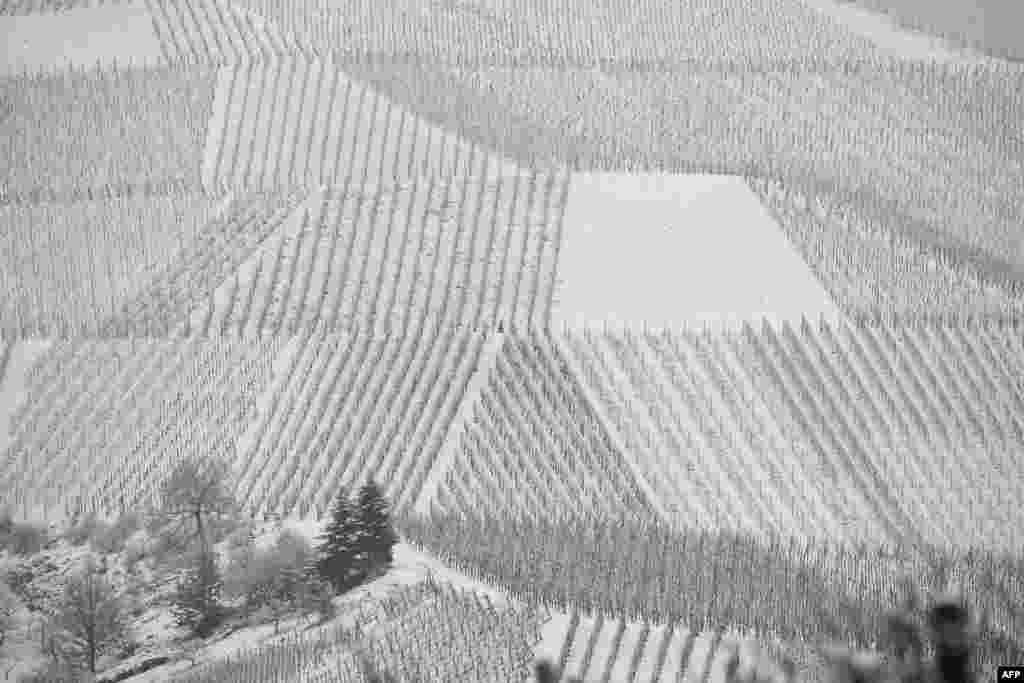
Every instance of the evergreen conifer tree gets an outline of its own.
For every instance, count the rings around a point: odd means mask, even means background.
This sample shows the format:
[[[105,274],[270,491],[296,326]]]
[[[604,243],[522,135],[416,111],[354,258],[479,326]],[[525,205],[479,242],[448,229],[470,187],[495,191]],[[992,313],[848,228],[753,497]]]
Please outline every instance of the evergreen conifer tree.
[[[359,584],[363,578],[356,561],[356,548],[359,520],[346,488],[341,486],[332,511],[331,521],[321,536],[317,549],[316,572],[333,587],[336,593],[343,593]]]
[[[379,487],[374,481],[370,480],[360,488],[358,496],[358,519],[357,546],[358,560],[367,574],[380,570],[385,570],[390,567],[393,561],[393,547],[398,541],[397,535],[392,526],[387,501]]]

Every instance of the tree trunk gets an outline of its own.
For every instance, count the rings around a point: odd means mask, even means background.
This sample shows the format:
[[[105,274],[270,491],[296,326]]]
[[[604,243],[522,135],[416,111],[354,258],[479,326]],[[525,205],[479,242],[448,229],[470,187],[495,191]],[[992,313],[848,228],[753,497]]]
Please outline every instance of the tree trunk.
[[[202,546],[205,548],[205,538],[202,517],[201,509],[197,508],[194,512],[194,514],[196,521],[199,539]]]

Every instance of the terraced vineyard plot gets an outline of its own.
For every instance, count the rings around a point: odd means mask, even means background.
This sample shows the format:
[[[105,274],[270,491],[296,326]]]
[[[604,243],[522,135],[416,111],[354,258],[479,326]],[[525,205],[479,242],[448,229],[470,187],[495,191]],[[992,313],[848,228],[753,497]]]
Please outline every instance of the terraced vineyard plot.
[[[1017,68],[983,71],[928,64],[859,59],[840,67],[814,59],[749,70],[734,62],[691,61],[669,70],[603,72],[595,69],[478,69],[465,71],[405,63],[386,70],[353,69],[398,103],[416,103],[422,114],[459,130],[468,138],[509,155],[524,165],[555,158],[577,170],[636,172],[717,173],[783,177],[809,187],[837,189],[862,211],[891,222],[913,241],[947,252],[991,279],[1001,281],[1011,278],[1009,259],[1020,252],[1014,236],[1021,219],[1019,182],[1022,147],[1018,122],[1024,103],[1024,72]],[[939,97],[945,89],[964,89],[971,96]],[[463,102],[457,122],[451,115],[451,101]]]
[[[326,626],[313,626],[270,639],[259,645],[200,665],[166,679],[179,683],[223,683],[284,680],[308,683],[331,681],[364,681],[356,654],[369,660],[380,669],[401,676],[398,680],[448,680],[457,672],[474,671],[474,680],[506,682],[526,677],[526,658],[536,636],[540,615],[530,608],[492,603],[489,597],[443,583],[429,580],[399,586],[372,600],[346,601],[343,615]],[[481,649],[467,636],[470,628],[481,637]],[[433,630],[430,635],[420,632],[429,625]]]
[[[293,212],[303,199],[303,192],[297,191],[287,195],[280,195],[255,193],[232,198],[218,215],[204,225],[196,236],[167,263],[160,268],[148,274],[146,282],[139,287],[136,294],[121,304],[116,314],[107,317],[100,323],[100,335],[119,336],[128,334],[207,333],[221,330],[212,324],[214,310],[210,305],[219,286],[256,250],[260,243],[292,219]],[[193,310],[203,305],[205,314],[193,324],[191,317]],[[236,302],[233,296],[227,303]]]
[[[1017,514],[1006,502],[1016,496],[1016,477],[1006,478],[1004,473],[1020,470],[1011,458],[1021,445],[1021,388],[1013,374],[1006,344],[1014,344],[1013,327],[996,325],[833,326],[824,324],[729,332],[640,334],[605,332],[561,336],[584,384],[594,393],[600,411],[626,442],[628,455],[654,489],[671,522],[680,525],[694,524],[767,536],[792,534],[869,543],[920,543],[921,539],[946,548],[999,548],[1014,542]],[[966,482],[950,489],[949,481]]]
[[[469,590],[443,587],[438,597],[404,614],[386,632],[375,634],[380,639],[370,643],[366,650],[380,670],[401,680],[455,680],[465,677],[475,681],[501,683],[512,681],[529,680],[530,655],[538,638],[542,617],[533,607],[494,605]]]
[[[237,497],[250,510],[302,516],[325,516],[339,485],[357,486],[372,476],[398,508],[413,506],[434,464],[483,347],[484,337],[479,333],[437,328],[379,337],[370,334],[306,333],[291,339],[283,366],[273,381],[269,408],[251,425],[239,447]]]
[[[3,0],[0,4],[0,16],[17,16],[21,15],[54,13],[76,8],[95,7],[123,4],[129,0]]]
[[[902,319],[961,317],[968,314],[1006,318],[1020,317],[1024,311],[1024,299],[1008,290],[982,281],[958,264],[946,261],[909,241],[894,228],[873,222],[858,213],[854,207],[839,204],[836,197],[821,192],[810,196],[784,183],[762,179],[749,179],[749,184],[775,216],[793,244],[837,303],[851,317],[882,315]]]
[[[99,320],[115,314],[125,300],[137,295],[154,273],[190,245],[216,213],[218,197],[200,192],[161,196],[139,195],[68,203],[27,206],[0,206],[0,220],[6,228],[0,235],[0,290],[6,294],[0,302],[0,328],[10,334],[64,334],[95,331]]]
[[[287,50],[297,51],[298,47],[294,42],[286,43],[280,31],[262,19],[223,0],[146,0],[153,18],[154,29],[159,37],[162,51],[168,61],[195,61],[215,63],[253,59],[265,59],[281,55]]]
[[[452,133],[426,121],[343,73],[341,65],[328,60],[310,59],[294,53],[285,58],[256,63],[249,61],[228,65],[219,71],[216,100],[202,174],[208,184],[222,178],[235,186],[272,188],[306,183],[378,188],[414,179],[423,173],[448,177],[451,173],[477,173],[475,168],[462,169],[474,157],[482,163],[484,153]],[[519,173],[511,164],[496,159],[487,161],[491,172],[507,175]]]
[[[537,521],[585,512],[610,518],[652,519],[655,513],[625,459],[609,437],[559,355],[543,334],[524,339],[507,338],[468,424],[464,428],[458,450],[434,502],[439,509],[469,515],[509,514]]]
[[[945,588],[949,577],[955,575],[990,614],[978,660],[983,664],[1024,654],[1013,635],[1019,619],[995,590],[987,589],[998,576],[1019,578],[1021,566],[989,552],[953,553],[929,547],[922,556],[879,552],[877,546],[845,547],[826,542],[775,539],[765,544],[744,535],[693,530],[677,531],[665,527],[589,517],[534,521],[496,516],[444,515],[400,519],[402,537],[433,552],[455,569],[502,588],[520,602],[554,608],[567,615],[544,629],[537,652],[578,670],[607,669],[608,651],[618,649],[611,669],[626,667],[619,659],[636,660],[622,649],[635,640],[628,628],[618,637],[619,618],[650,624],[675,624],[676,635],[700,634],[688,644],[669,645],[650,629],[647,645],[666,647],[668,653],[641,657],[638,669],[686,673],[685,680],[699,682],[715,631],[749,635],[788,642],[821,642],[822,638],[869,648],[883,613],[912,596],[919,601]],[[605,633],[595,632],[596,621],[586,621],[600,614],[612,625]],[[711,674],[720,675],[721,659],[713,657]],[[947,567],[948,573],[936,570],[936,563]],[[604,643],[605,659],[598,655]]]
[[[192,315],[190,328],[284,332],[314,329],[364,329],[378,334],[401,333],[416,325],[522,326],[543,322],[550,312],[560,240],[559,211],[561,176],[539,174],[508,179],[488,175],[485,160],[478,157],[480,176],[451,179],[444,184],[425,179],[384,192],[363,194],[332,188],[312,196],[297,222],[271,236]]]
[[[672,524],[705,528],[738,530],[757,535],[820,533],[832,538],[848,538],[853,531],[859,538],[878,539],[878,529],[870,525],[856,529],[843,524],[854,510],[841,509],[823,486],[809,443],[776,415],[745,367],[726,343],[715,344],[710,348],[697,348],[698,334],[635,335],[627,332],[561,334],[568,358],[613,428],[625,442],[626,456],[650,483]]]
[[[212,109],[216,72],[193,64],[139,69],[69,70],[52,75],[0,78],[0,102],[4,103],[4,117],[0,118],[0,156],[7,161],[7,171],[0,179],[0,203],[14,202],[15,196],[44,192],[60,199],[79,197],[111,185],[135,185],[176,180],[198,190],[203,146]]]
[[[29,396],[26,405],[12,419],[12,441],[1,457],[0,486],[16,509],[29,516],[61,517],[81,510],[113,515],[149,501],[155,486],[182,457],[219,456],[234,460],[235,441],[239,438],[254,401],[268,377],[277,342],[147,339],[103,341],[80,339],[59,342],[39,362],[28,377]]]
[[[795,0],[776,2],[753,0],[724,7],[706,0],[679,5],[650,2],[585,4],[570,1],[554,6],[540,0],[525,2],[466,2],[421,6],[408,0],[383,4],[366,4],[321,0],[296,6],[277,0],[240,0],[239,4],[271,20],[321,50],[331,50],[356,58],[372,55],[380,59],[450,64],[472,68],[489,65],[528,67],[555,66],[591,67],[605,63],[658,65],[716,54],[737,62],[760,64],[774,60],[828,57],[830,61],[860,59],[873,52],[871,44],[834,23],[825,20]],[[587,31],[577,30],[581,16],[586,18]]]

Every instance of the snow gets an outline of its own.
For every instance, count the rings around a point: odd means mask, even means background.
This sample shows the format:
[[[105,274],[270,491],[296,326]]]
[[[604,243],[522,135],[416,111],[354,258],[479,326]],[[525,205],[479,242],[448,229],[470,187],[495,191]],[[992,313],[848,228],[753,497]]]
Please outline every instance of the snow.
[[[802,0],[803,3],[856,34],[870,41],[885,52],[899,58],[973,64],[978,63],[998,63],[998,61],[972,50],[955,46],[948,41],[899,26],[891,17],[860,7],[853,3],[834,0]]]
[[[682,658],[687,640],[691,632],[683,627],[678,627],[672,634],[662,666],[661,674],[659,680],[664,683],[668,681],[690,683],[693,679],[692,675],[685,678],[679,675],[689,662],[684,663]],[[697,652],[696,645],[690,656],[690,662]],[[690,668],[686,667],[686,672],[690,675]]]
[[[25,385],[25,375],[36,360],[53,344],[53,340],[29,340],[25,339],[14,344],[8,364],[0,380],[0,453],[4,452],[10,444],[11,438],[9,426],[11,416],[28,397],[27,389]],[[12,344],[8,340],[5,344]]]
[[[717,175],[577,173],[571,177],[563,229],[564,233],[554,322],[576,328],[595,323],[613,327],[718,325],[735,326],[746,320],[768,319],[797,321],[801,318],[838,320],[839,310],[763,205],[740,177]]]
[[[583,616],[580,620],[573,637],[571,648],[564,669],[566,675],[571,676],[582,677],[583,672],[581,670],[588,642],[594,630],[597,626],[597,620],[592,617]]]
[[[69,64],[92,68],[99,62],[105,66],[114,64],[139,66],[157,64],[162,58],[159,40],[154,31],[152,17],[142,1],[106,4],[51,13],[0,17],[0,45],[5,46],[0,53],[0,75],[64,68]]]
[[[610,681],[624,681],[629,680],[630,667],[638,647],[643,625],[638,622],[629,622],[621,639],[615,660],[611,666]]]
[[[488,338],[482,351],[478,367],[473,371],[463,398],[458,407],[443,443],[435,465],[431,467],[425,481],[417,503],[418,512],[424,514],[429,510],[438,490],[451,468],[474,410],[479,402],[481,393],[489,378],[499,355],[506,335],[499,333],[494,333]]]
[[[613,648],[616,634],[621,620],[617,619],[606,619],[603,623],[599,634],[596,640],[590,661],[585,676],[588,680],[602,680],[606,666],[615,662],[609,658],[615,655]]]
[[[393,565],[388,573],[355,589],[346,595],[344,599],[357,601],[369,597],[383,597],[398,588],[420,582],[431,576],[437,581],[449,584],[459,589],[475,591],[487,595],[498,604],[508,604],[515,601],[503,592],[483,582],[476,580],[448,567],[439,559],[427,552],[418,549],[403,540],[393,547]],[[314,545],[327,525],[327,521],[287,519],[274,526],[300,533]],[[263,542],[257,534],[257,543]],[[265,526],[263,533],[267,533]]]
[[[662,644],[669,628],[665,625],[651,626],[644,649],[635,674],[635,680],[639,683],[654,683],[654,676]]]
[[[34,632],[28,630],[32,618],[27,610],[23,608],[14,615],[14,621],[18,626],[7,633],[5,642],[0,652],[0,671],[4,676],[3,680],[16,681],[43,663],[44,659],[38,648],[38,637],[33,636]]]
[[[309,617],[292,617],[282,620],[278,636],[272,623],[236,628],[226,627],[222,634],[202,643],[183,641],[184,631],[175,625],[171,611],[160,599],[173,587],[173,580],[166,579],[157,584],[151,583],[155,577],[147,561],[142,561],[138,568],[148,587],[142,592],[145,611],[131,622],[132,635],[141,647],[137,659],[166,652],[173,661],[132,678],[138,683],[163,681],[192,667],[188,651],[199,644],[195,659],[197,665],[294,636],[299,631],[310,627],[311,621]],[[352,607],[381,599],[407,586],[421,582],[432,576],[439,582],[488,594],[496,604],[507,604],[511,600],[499,591],[446,567],[436,558],[401,541],[395,546],[393,567],[388,573],[336,599],[339,619],[312,628],[322,630],[352,619]],[[39,650],[38,631],[29,632],[22,626],[11,633],[2,653],[4,662],[0,669],[4,673],[13,665],[23,675],[42,662]],[[277,522],[258,523],[253,526],[256,546],[267,547],[283,529],[297,532],[315,544],[327,522],[288,519]],[[50,585],[36,587],[48,591],[59,589],[56,581],[90,552],[87,546],[74,547],[62,540],[54,547],[40,554],[57,566]],[[129,580],[118,556],[107,556],[108,575],[119,585],[126,585]],[[0,572],[4,572],[15,559],[0,554]],[[27,624],[31,613],[24,611],[21,622]]]

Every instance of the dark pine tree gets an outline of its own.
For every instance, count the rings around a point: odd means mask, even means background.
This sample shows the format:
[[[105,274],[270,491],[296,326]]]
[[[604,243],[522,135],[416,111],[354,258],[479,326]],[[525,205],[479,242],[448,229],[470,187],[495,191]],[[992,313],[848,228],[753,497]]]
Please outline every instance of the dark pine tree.
[[[387,570],[393,562],[393,547],[399,539],[392,526],[387,501],[379,487],[372,479],[361,487],[358,494],[358,522],[357,545],[358,560],[368,574],[381,570]]]
[[[320,577],[332,586],[337,594],[341,594],[358,585],[364,577],[356,562],[356,546],[359,529],[359,518],[345,487],[341,487],[332,510],[332,520],[322,534],[317,550],[317,559],[314,567]]]

